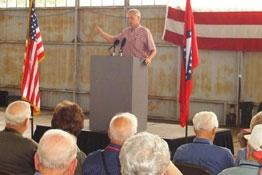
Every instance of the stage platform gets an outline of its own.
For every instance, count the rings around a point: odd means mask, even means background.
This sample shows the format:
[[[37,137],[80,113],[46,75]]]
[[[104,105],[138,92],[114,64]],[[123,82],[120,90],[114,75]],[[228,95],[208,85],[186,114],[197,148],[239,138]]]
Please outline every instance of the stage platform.
[[[171,158],[172,158],[177,148],[181,145],[186,143],[185,134],[185,128],[183,128],[179,125],[175,124],[160,123],[148,122],[147,127],[147,131],[151,133],[159,135],[162,138],[167,141],[170,149],[171,154]],[[77,144],[78,144],[79,148],[87,154],[95,150],[104,148],[108,145],[109,141],[108,136],[107,138],[107,133],[102,133],[94,132],[89,130],[89,120],[85,120],[85,126],[83,130],[79,136]],[[230,129],[222,129],[218,128],[214,142],[215,145],[226,147],[230,149],[233,155],[234,153],[233,141]],[[34,134],[33,139],[38,142],[43,134],[46,130],[50,129],[50,125],[37,125]],[[195,136],[193,130],[193,126],[188,126],[188,142],[192,142]]]

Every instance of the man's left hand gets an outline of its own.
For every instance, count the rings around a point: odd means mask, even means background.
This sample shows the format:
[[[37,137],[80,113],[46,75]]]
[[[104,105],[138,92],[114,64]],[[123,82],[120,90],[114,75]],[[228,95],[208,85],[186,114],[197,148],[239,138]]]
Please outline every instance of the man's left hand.
[[[145,64],[148,65],[151,63],[151,59],[150,58],[146,58],[145,60]]]

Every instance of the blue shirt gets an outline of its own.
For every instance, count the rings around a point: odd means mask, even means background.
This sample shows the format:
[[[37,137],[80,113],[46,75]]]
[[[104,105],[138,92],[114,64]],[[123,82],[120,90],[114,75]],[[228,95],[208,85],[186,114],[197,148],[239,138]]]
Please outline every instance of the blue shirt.
[[[236,166],[238,166],[241,160],[246,160],[246,156],[247,148],[246,147],[244,148],[240,148],[237,153],[236,161],[235,162]]]
[[[234,167],[223,170],[219,175],[259,175],[259,171],[260,167],[259,163],[255,162],[248,161],[242,160],[241,159],[238,167]]]
[[[103,163],[102,156],[102,152],[103,150],[98,150],[89,154],[86,159],[83,165],[83,175],[106,175],[106,171]],[[110,175],[121,175],[121,171],[119,159],[120,146],[112,143],[110,143],[104,150],[104,151],[105,163]]]
[[[181,145],[176,151],[173,160],[175,162],[188,163],[203,166],[207,168],[215,175],[227,168],[235,166],[234,165],[234,163],[233,156],[230,150],[226,148],[213,145],[212,141],[205,139],[199,138],[195,138],[192,143]]]

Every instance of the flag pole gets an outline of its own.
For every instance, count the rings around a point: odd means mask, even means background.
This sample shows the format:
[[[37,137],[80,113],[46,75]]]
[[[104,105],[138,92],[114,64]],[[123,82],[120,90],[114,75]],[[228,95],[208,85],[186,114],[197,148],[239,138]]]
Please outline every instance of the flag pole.
[[[30,38],[29,36],[30,34],[30,19],[32,6],[33,0],[29,0],[29,4],[28,19],[28,23],[27,38],[27,43],[26,43],[27,45],[30,41],[29,42]],[[31,129],[31,138],[33,138],[34,124],[34,116],[33,118],[34,114],[34,109],[35,108],[31,107],[31,112],[32,116],[30,117]]]
[[[188,143],[188,123],[186,123],[185,132],[185,143]]]

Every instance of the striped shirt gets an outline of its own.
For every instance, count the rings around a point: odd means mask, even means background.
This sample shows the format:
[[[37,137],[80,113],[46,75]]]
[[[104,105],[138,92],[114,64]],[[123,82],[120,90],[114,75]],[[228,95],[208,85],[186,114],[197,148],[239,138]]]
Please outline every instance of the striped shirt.
[[[106,172],[105,168],[103,164],[102,156],[102,152],[103,150],[98,150],[89,154],[86,159],[83,165],[83,175],[107,175]],[[120,146],[112,143],[110,143],[104,150],[104,153],[105,163],[110,175],[121,175],[121,171],[120,164],[118,156],[119,156]]]
[[[155,44],[151,33],[150,30],[143,26],[139,25],[137,28],[133,29],[130,27],[127,28],[122,32],[114,38],[120,40],[120,42],[124,39],[122,38],[126,38],[126,43],[123,49],[123,55],[126,56],[134,56],[141,59],[146,59],[150,54],[153,50],[156,50]]]

